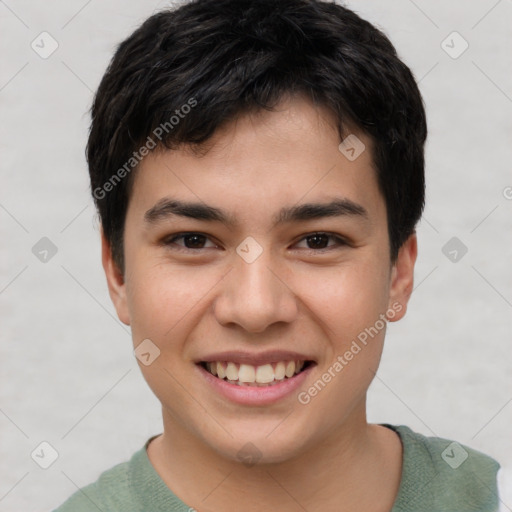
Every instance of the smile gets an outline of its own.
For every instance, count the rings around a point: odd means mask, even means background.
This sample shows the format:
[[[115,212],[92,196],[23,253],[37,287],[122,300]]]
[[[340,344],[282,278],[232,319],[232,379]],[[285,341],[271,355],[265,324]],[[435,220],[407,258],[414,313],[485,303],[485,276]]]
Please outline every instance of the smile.
[[[269,363],[257,366],[246,364],[238,364],[234,362],[217,361],[211,362],[202,362],[201,366],[214,376],[231,384],[243,386],[265,387],[275,385],[298,374],[312,364],[312,361],[281,361],[274,363]]]
[[[199,372],[200,377],[214,394],[237,404],[247,406],[268,406],[281,400],[290,399],[297,394],[304,385],[310,373],[318,363],[311,360],[282,360],[275,362],[265,362],[264,364],[254,365],[229,361],[207,361],[200,362],[195,365]]]

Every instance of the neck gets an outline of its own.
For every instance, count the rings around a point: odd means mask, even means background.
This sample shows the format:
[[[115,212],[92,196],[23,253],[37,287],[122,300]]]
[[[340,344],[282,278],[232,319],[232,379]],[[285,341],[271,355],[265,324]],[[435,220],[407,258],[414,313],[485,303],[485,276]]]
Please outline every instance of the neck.
[[[330,435],[313,446],[301,447],[299,455],[278,463],[243,464],[239,461],[226,458],[185,429],[164,411],[164,434],[153,441],[148,448],[148,456],[156,471],[167,485],[182,501],[202,512],[232,512],[240,510],[240,503],[247,512],[276,509],[287,512],[302,510],[339,510],[339,504],[343,502],[343,511],[362,510],[383,512],[391,509],[398,490],[401,476],[402,454],[401,444],[397,435],[387,428],[366,423],[364,403],[362,409]]]

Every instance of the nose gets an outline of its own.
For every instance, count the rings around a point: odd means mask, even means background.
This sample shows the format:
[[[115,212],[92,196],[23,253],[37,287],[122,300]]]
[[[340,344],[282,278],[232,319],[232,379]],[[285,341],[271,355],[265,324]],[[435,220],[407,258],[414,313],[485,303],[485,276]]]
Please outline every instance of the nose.
[[[248,332],[259,333],[264,331],[274,324],[279,323],[290,323],[296,318],[298,310],[296,297],[288,284],[279,271],[279,267],[271,259],[268,251],[264,251],[255,261],[249,263],[235,255],[234,268],[227,274],[214,306],[214,313],[218,322],[225,326],[236,324]]]

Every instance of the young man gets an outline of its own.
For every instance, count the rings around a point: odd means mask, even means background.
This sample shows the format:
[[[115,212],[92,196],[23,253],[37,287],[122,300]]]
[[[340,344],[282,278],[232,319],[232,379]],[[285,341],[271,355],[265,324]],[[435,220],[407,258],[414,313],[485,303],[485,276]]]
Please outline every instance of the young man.
[[[411,292],[417,250],[415,228],[424,204],[424,146],[427,127],[421,97],[412,75],[383,34],[349,10],[333,3],[310,0],[197,0],[152,16],[119,47],[96,93],[88,151],[92,190],[102,221],[103,263],[111,296],[120,319],[132,328],[135,353],[146,381],[162,404],[164,433],[150,439],[132,459],[105,472],[98,481],[77,492],[57,511],[198,511],[203,512],[266,511],[347,511],[388,512],[497,510],[496,474],[499,464],[483,454],[444,439],[423,437],[404,426],[367,424],[365,407],[366,393],[379,365],[387,322],[403,318]]]

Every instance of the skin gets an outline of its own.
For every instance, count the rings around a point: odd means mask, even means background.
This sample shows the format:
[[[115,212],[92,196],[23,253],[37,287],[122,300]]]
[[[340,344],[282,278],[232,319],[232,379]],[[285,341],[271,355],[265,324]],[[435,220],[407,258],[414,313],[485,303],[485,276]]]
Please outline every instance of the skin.
[[[378,367],[383,346],[385,327],[306,406],[298,402],[296,393],[266,407],[235,404],[217,394],[199,377],[194,361],[205,355],[224,350],[259,352],[269,349],[293,350],[314,356],[317,364],[300,390],[307,390],[350,346],[354,339],[394,305],[402,308],[391,320],[403,318],[413,285],[413,271],[417,251],[416,238],[413,234],[402,247],[394,265],[390,260],[385,201],[378,187],[368,138],[354,130],[367,149],[351,162],[338,149],[340,139],[330,114],[299,97],[282,101],[277,111],[246,115],[218,130],[210,141],[207,153],[199,155],[188,148],[151,154],[144,159],[136,175],[125,224],[125,271],[123,276],[113,261],[109,245],[103,237],[103,263],[112,299],[120,319],[132,328],[134,347],[148,337],[162,352],[149,367],[139,363],[143,375],[162,405],[164,432],[148,446],[148,458],[164,482],[188,505],[200,511],[229,512],[243,510],[317,511],[345,510],[390,511],[398,492],[402,465],[402,447],[398,436],[387,428],[366,423],[366,393]],[[175,216],[148,223],[144,214],[165,197],[204,203],[227,211],[237,222],[236,226]],[[312,202],[327,202],[338,196],[364,207],[368,216],[346,215],[274,225],[273,216],[283,207]],[[248,264],[235,252],[238,245],[249,235],[264,249],[258,259]],[[242,465],[236,453],[249,441],[261,452],[261,459],[252,468]],[[320,250],[309,237],[317,231],[342,236],[348,243],[339,245],[329,237]],[[195,232],[208,236],[199,243],[181,238],[171,244],[170,237],[181,232]]]

